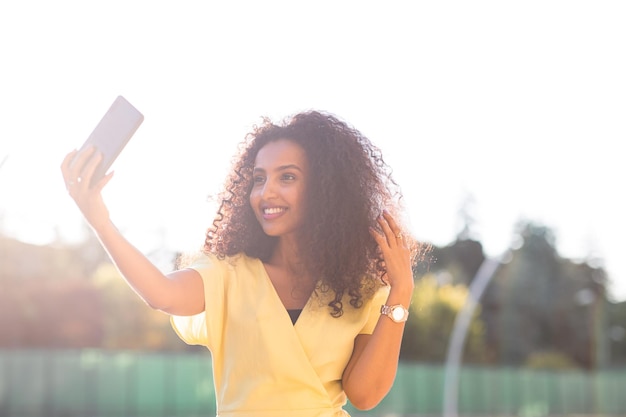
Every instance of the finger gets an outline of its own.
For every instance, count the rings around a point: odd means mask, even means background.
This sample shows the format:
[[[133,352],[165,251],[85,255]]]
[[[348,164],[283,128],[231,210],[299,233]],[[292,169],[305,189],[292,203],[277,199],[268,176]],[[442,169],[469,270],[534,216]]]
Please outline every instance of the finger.
[[[383,215],[389,226],[394,235],[394,236],[398,237],[398,234],[402,232],[400,228],[393,217],[389,212],[385,211],[384,210]]]
[[[75,149],[68,153],[64,158],[61,164],[61,169],[63,173],[67,172],[71,162],[74,158],[78,151]]]
[[[60,166],[62,174],[63,179],[65,183],[66,188],[68,191],[73,184],[73,180],[71,179],[69,171],[69,167],[71,163],[76,156],[77,150],[73,150],[65,156]]]
[[[392,229],[387,218],[386,219],[385,213],[378,218],[378,222],[386,238],[388,243],[390,246],[396,243],[396,235]]]
[[[96,169],[101,161],[103,157],[101,153],[92,151],[89,157],[80,173],[79,179],[81,184],[87,188],[90,188],[93,175]]]
[[[379,246],[383,243],[386,243],[386,237],[373,227],[370,227],[369,230],[371,235],[377,243]]]
[[[74,158],[70,162],[68,168],[68,179],[73,181],[78,182],[81,176],[87,162],[95,150],[95,147],[91,146],[83,150],[78,151]]]
[[[62,174],[64,179],[66,183],[70,182],[71,178],[71,170],[72,164],[73,164],[78,152],[77,150],[72,151],[66,155],[62,162],[61,167]]]
[[[383,215],[384,215],[385,219],[389,225],[391,231],[394,236],[396,244],[403,246],[406,246],[406,242],[404,238],[403,232],[393,217],[389,212],[385,211]]]

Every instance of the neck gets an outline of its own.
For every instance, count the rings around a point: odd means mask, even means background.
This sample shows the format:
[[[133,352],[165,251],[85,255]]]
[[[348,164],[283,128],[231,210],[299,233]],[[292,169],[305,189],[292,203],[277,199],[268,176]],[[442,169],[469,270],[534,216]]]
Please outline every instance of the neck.
[[[300,260],[299,252],[297,249],[297,245],[293,241],[282,238],[280,238],[270,258],[269,263],[277,267],[288,270],[295,274],[300,275],[304,275],[304,269]]]
[[[275,248],[270,258],[266,264],[266,269],[272,282],[285,306],[288,308],[301,308],[309,298],[314,289],[316,283],[312,276],[304,267],[298,254],[294,244],[287,244],[281,239]]]

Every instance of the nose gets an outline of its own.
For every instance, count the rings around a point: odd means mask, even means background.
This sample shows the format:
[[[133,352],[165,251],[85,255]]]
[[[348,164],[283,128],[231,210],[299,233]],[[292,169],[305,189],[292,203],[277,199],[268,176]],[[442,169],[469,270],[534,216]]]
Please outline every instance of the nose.
[[[276,196],[276,186],[272,180],[268,179],[267,179],[261,191],[261,195],[263,199],[270,199]]]

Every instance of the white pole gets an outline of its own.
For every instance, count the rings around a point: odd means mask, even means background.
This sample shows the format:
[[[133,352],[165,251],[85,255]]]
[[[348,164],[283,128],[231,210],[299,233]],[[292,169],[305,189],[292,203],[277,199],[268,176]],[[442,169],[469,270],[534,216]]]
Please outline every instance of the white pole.
[[[462,309],[456,316],[447,353],[444,380],[444,397],[443,401],[444,417],[458,417],[458,398],[459,372],[464,344],[471,320],[479,300],[501,262],[500,260],[486,258],[482,263],[474,278],[469,288],[469,294],[466,302]]]

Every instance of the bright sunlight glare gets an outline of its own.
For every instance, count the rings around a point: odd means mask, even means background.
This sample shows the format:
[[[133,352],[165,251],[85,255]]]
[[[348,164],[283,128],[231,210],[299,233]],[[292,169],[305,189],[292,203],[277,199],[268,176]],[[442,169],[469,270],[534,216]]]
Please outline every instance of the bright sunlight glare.
[[[276,119],[310,108],[332,111],[365,133],[381,149],[404,191],[411,229],[419,239],[439,245],[450,244],[462,228],[458,212],[464,204],[474,221],[473,232],[490,256],[498,256],[511,244],[516,221],[527,219],[554,229],[560,255],[575,259],[597,259],[610,275],[613,297],[626,300],[626,271],[620,251],[626,230],[626,204],[620,184],[626,176],[620,145],[626,135],[626,54],[626,3],[618,1],[424,2],[319,1],[312,3],[282,1],[180,2],[124,1],[90,2],[58,1],[3,2],[0,6],[0,114],[0,231],[26,241],[44,245],[56,240],[76,241],[84,237],[85,225],[66,193],[59,167],[65,154],[82,143],[116,96],[122,94],[145,115],[145,121],[113,167],[116,174],[104,192],[114,221],[141,250],[194,248],[200,244],[214,208],[206,197],[218,191],[238,142],[263,115]]]

